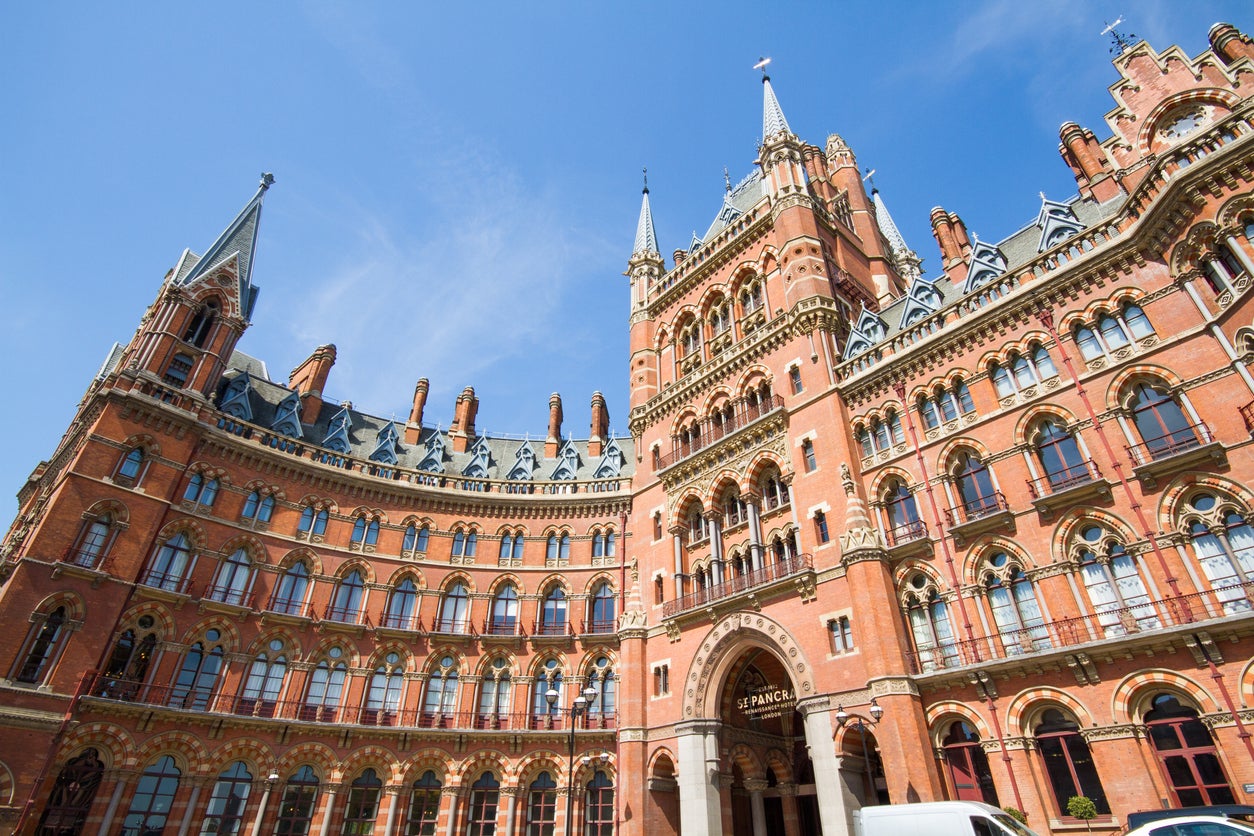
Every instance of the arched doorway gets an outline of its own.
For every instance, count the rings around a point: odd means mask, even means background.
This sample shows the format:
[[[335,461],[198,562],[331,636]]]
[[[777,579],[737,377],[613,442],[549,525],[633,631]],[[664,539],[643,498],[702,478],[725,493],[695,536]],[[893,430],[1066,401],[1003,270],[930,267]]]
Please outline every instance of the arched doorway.
[[[840,743],[841,756],[840,767],[842,781],[860,807],[890,804],[885,773],[878,742],[872,728],[864,719],[856,718],[847,724]]]

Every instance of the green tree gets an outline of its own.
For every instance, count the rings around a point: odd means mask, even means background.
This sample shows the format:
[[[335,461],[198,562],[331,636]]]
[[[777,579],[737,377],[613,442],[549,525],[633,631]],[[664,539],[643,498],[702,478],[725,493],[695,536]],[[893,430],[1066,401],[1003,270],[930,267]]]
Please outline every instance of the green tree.
[[[1069,798],[1066,807],[1068,815],[1084,821],[1087,827],[1091,832],[1091,826],[1090,821],[1097,816],[1097,810],[1093,801],[1086,796],[1080,795]]]

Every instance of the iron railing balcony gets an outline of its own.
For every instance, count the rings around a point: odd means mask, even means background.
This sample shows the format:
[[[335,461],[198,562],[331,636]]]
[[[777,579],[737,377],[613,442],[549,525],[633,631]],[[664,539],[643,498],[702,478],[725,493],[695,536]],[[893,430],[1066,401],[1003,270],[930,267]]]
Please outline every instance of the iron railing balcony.
[[[694,591],[663,604],[663,618],[669,618],[691,609],[702,607],[762,588],[812,569],[812,555],[800,554],[768,564],[761,568]]]
[[[886,544],[890,549],[927,539],[928,531],[926,523],[922,520],[913,520],[889,529],[885,532]]]
[[[1034,479],[1028,481],[1029,491],[1033,499],[1037,499],[1068,490],[1072,488],[1088,484],[1102,478],[1100,470],[1093,460],[1085,460],[1079,464],[1049,473],[1045,476]]]
[[[1199,422],[1156,438],[1150,439],[1140,444],[1127,446],[1129,453],[1135,466],[1145,465],[1173,457],[1215,441],[1213,434],[1206,424]]]
[[[656,469],[660,471],[673,465],[685,458],[711,446],[715,443],[772,412],[783,407],[784,401],[783,396],[772,395],[765,399],[754,402],[742,399],[733,402],[733,415],[716,424],[707,418],[698,424],[699,435],[690,441],[682,444],[677,443],[672,451],[659,457]]]

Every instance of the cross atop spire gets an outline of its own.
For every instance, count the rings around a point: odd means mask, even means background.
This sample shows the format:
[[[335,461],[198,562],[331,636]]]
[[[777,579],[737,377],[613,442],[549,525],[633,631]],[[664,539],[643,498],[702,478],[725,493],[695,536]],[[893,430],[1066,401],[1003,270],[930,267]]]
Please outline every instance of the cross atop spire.
[[[645,168],[642,204],[639,217],[633,250],[633,256],[651,253],[655,254],[659,253],[656,233],[652,217],[647,180],[647,168]]]

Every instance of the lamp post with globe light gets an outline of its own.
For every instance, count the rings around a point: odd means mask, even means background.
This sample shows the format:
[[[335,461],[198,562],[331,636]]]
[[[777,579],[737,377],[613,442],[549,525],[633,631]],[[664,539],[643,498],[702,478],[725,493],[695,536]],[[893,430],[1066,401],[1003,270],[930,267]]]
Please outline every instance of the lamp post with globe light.
[[[571,706],[565,710],[569,715],[568,752],[568,783],[566,804],[565,831],[566,836],[571,836],[573,805],[575,734],[578,719],[586,715],[597,698],[599,692],[589,685],[579,695],[575,697]],[[551,713],[559,710],[557,704],[560,694],[556,688],[550,687],[544,694]]]
[[[858,730],[862,747],[867,786],[868,804],[872,796],[877,796],[877,792],[874,782],[866,739],[868,727],[860,716],[855,716],[851,728]],[[884,709],[878,705],[876,698],[872,698],[868,709],[871,719],[871,725],[877,725],[884,714]],[[840,727],[844,727],[849,720],[851,715],[839,704],[834,718]]]

